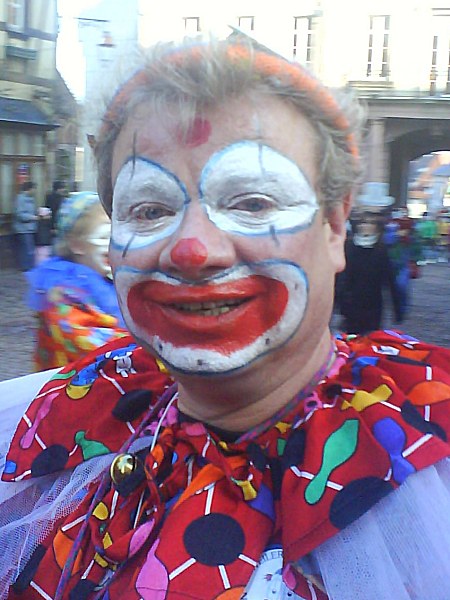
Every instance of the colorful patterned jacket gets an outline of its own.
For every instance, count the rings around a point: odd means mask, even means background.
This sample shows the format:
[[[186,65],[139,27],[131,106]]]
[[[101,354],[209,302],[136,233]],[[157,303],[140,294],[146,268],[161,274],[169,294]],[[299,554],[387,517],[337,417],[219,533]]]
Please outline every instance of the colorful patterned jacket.
[[[331,371],[306,394],[300,394],[285,413],[250,432],[233,436],[189,419],[177,409],[176,392],[165,369],[129,338],[117,341],[52,375],[20,421],[5,463],[2,488],[12,486],[0,508],[0,552],[9,556],[0,573],[0,586],[16,581],[7,597],[20,599],[65,598],[145,600],[224,600],[282,598],[353,600],[448,600],[450,573],[450,470],[449,466],[450,402],[450,350],[432,346],[395,332],[377,332],[366,337],[336,339],[338,357]]]

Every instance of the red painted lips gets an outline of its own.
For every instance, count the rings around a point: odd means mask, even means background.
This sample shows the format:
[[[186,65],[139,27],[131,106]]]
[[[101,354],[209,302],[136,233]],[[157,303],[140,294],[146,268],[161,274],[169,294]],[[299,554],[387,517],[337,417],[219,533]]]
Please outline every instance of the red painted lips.
[[[275,325],[283,315],[288,301],[288,290],[281,281],[258,275],[253,275],[236,281],[221,284],[195,285],[173,285],[156,281],[145,281],[137,284],[130,289],[127,302],[130,314],[134,321],[151,336],[156,335],[163,341],[178,347],[195,347],[230,353],[243,348],[254,341]]]

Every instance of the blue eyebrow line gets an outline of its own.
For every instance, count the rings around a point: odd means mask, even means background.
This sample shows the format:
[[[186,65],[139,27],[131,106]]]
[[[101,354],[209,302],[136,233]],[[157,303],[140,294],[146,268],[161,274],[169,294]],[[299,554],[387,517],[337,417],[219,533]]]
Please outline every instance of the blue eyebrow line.
[[[212,155],[204,166],[201,172],[200,179],[198,185],[198,190],[200,201],[203,197],[203,189],[204,181],[208,178],[209,174],[213,169],[216,165],[217,162],[221,159],[223,155],[228,153],[236,148],[249,146],[256,147],[261,147],[261,143],[245,140],[241,140],[219,150]]]
[[[211,220],[207,206],[204,200],[203,188],[205,180],[221,158],[225,155],[237,148],[252,147],[257,149],[260,166],[264,170],[262,163],[264,149],[274,152],[287,160],[297,168],[310,186],[310,183],[303,171],[293,160],[266,144],[249,140],[240,140],[229,145],[215,152],[208,160],[201,171],[198,186],[199,201],[205,210],[207,217]],[[190,196],[184,183],[179,179],[177,175],[161,164],[145,156],[133,154],[126,159],[122,168],[130,162],[132,162],[133,166],[131,177],[133,176],[136,163],[140,162],[148,164],[165,175],[174,182],[181,191],[184,197],[184,202],[183,204],[185,209],[192,201]],[[250,232],[244,233],[240,231],[230,229],[228,233],[241,236],[244,235],[248,237],[261,237],[270,235],[275,244],[279,247],[280,243],[279,237],[280,233],[285,234],[293,234],[310,227],[318,211],[318,207],[309,222],[284,229],[278,232],[273,225],[270,225],[268,231]],[[113,247],[122,249],[122,257],[125,257],[136,235],[135,233],[124,246],[120,246],[112,239]]]
[[[246,147],[252,147],[258,149],[258,160],[262,173],[265,171],[263,163],[263,154],[264,150],[268,150],[277,154],[294,165],[304,178],[313,191],[314,190],[313,186],[308,177],[296,162],[281,152],[265,143],[248,140],[240,140],[229,145],[215,152],[208,160],[202,169],[198,186],[198,190],[200,201],[203,197],[203,193],[202,189],[205,181],[216,164],[223,156],[237,148]]]
[[[124,163],[122,168],[126,165],[131,162],[132,164],[132,169],[131,178],[134,174],[135,169],[137,162],[141,162],[146,163],[154,167],[166,175],[179,187],[183,194],[184,198],[184,205],[188,204],[192,201],[185,185],[174,173],[159,163],[152,160],[144,156],[138,155],[130,155]]]

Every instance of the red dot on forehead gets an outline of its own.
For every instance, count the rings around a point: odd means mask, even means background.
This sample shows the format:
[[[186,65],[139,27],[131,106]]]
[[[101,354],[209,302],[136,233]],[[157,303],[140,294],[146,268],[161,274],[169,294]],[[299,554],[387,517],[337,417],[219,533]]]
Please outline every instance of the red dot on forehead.
[[[198,117],[196,117],[185,135],[179,135],[179,140],[187,146],[190,147],[195,147],[203,144],[207,142],[210,136],[212,128],[210,123],[208,120]]]

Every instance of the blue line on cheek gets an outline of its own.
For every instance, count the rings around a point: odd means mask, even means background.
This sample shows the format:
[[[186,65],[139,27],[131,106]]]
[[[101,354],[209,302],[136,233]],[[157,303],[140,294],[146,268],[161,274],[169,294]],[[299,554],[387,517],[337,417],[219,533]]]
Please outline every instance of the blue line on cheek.
[[[273,225],[269,225],[269,228],[262,231],[248,231],[244,233],[242,231],[236,230],[231,227],[223,228],[218,225],[208,209],[207,203],[200,199],[200,202],[210,222],[223,232],[227,234],[250,238],[267,237],[271,237],[278,247],[280,244],[278,236],[283,235],[292,235],[308,229],[313,226],[315,220],[320,209],[316,208],[313,215],[310,220],[306,223],[284,229],[282,228],[277,228]]]
[[[122,253],[122,258],[125,258],[126,255],[130,246],[134,239],[136,234],[134,232],[133,234],[128,241],[125,246]]]
[[[270,233],[271,236],[274,242],[277,246],[280,246],[280,242],[277,236],[276,231],[273,225],[270,225],[269,229]]]
[[[131,247],[132,244],[136,236],[136,233],[133,233],[125,245],[124,244],[120,244],[115,241],[113,237],[111,237],[110,245],[110,249],[116,251],[121,252],[123,259],[128,252],[133,252],[146,249],[156,243],[152,241],[137,247]]]
[[[110,243],[110,248],[114,250],[122,253],[122,259],[129,252],[143,251],[168,238],[172,237],[179,227],[179,224],[174,230],[159,236],[154,236],[148,235],[144,237],[140,236],[136,243],[139,245],[132,246],[138,234],[135,232],[132,233],[126,244],[122,244],[116,241],[114,235],[111,236]]]

